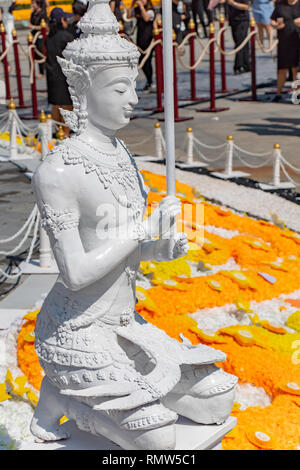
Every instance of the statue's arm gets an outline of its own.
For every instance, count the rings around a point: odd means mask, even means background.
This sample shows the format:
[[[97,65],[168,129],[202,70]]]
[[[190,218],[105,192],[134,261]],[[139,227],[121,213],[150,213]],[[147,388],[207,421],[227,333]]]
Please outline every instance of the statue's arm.
[[[64,283],[71,290],[79,290],[95,282],[105,276],[116,267],[138,247],[139,241],[131,239],[109,240],[99,240],[99,247],[88,252],[84,251],[79,231],[79,212],[72,184],[65,175],[63,167],[57,168],[45,161],[36,171],[32,180],[34,190],[41,215],[43,225],[49,236],[52,249]]]

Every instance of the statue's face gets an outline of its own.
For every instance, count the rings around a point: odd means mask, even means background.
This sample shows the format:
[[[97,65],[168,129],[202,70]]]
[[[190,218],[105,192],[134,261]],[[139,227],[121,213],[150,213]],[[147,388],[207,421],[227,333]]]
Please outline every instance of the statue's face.
[[[113,67],[97,72],[92,80],[92,84],[87,94],[87,101],[88,121],[97,128],[103,128],[115,131],[127,125],[130,120],[134,106],[139,102],[136,93],[136,79],[138,74],[137,67],[125,66]]]

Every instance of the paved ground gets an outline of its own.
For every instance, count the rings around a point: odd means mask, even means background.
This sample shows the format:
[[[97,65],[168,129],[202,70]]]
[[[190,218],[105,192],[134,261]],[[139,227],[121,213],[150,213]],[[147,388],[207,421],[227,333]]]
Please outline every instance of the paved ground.
[[[196,111],[206,107],[208,103],[197,104],[184,101],[180,110],[180,116],[193,117],[193,120],[175,124],[176,138],[176,158],[184,161],[186,157],[183,146],[186,128],[191,126],[196,137],[205,144],[216,145],[225,141],[227,135],[233,135],[237,145],[248,151],[260,153],[272,150],[274,144],[279,143],[286,158],[300,169],[299,148],[300,119],[298,106],[292,104],[290,95],[286,94],[284,103],[271,103],[273,95],[267,92],[274,91],[276,72],[276,59],[270,55],[258,53],[257,66],[257,83],[260,85],[268,83],[267,87],[259,88],[258,93],[261,102],[243,102],[238,99],[249,95],[250,73],[234,77],[232,72],[234,56],[229,56],[227,62],[227,87],[240,89],[240,94],[219,98],[216,103],[220,107],[229,107],[229,110],[218,113],[200,113]],[[15,168],[5,163],[0,163],[0,240],[12,234],[24,223],[34,204],[33,194],[28,180]],[[133,152],[146,155],[155,154],[154,139],[150,140],[142,146],[131,145],[142,141],[152,134],[155,121],[163,115],[152,114],[143,109],[156,105],[156,95],[141,92],[145,81],[141,72],[137,87],[140,100],[136,110],[136,119],[132,120],[127,128],[119,132],[119,136],[124,139]],[[209,92],[208,70],[209,64],[206,58],[197,71],[197,91],[199,96],[207,96]],[[188,71],[178,66],[178,89],[180,98],[187,98],[190,92],[189,87],[190,76]],[[22,71],[25,100],[30,103],[29,69],[26,57],[20,52],[22,59]],[[261,181],[271,181],[273,168],[269,165],[262,169],[249,171],[254,178]],[[39,109],[50,111],[47,102],[47,93],[39,92]],[[13,96],[17,96],[17,92],[12,53],[9,58],[12,65],[11,84]],[[216,66],[216,86],[220,87],[220,63],[217,55]],[[25,47],[27,31],[18,29],[18,36]],[[231,35],[228,31],[226,43],[227,51],[232,47]],[[223,169],[225,161],[223,157],[218,163],[214,164],[214,168]],[[46,84],[44,80],[38,80],[38,90],[45,90]],[[209,152],[205,155],[212,159],[219,155],[215,152]],[[260,160],[243,156],[248,161],[255,164]],[[19,110],[20,115],[30,113],[30,109]],[[292,177],[300,183],[300,177],[289,171]],[[237,169],[243,166],[240,161],[235,161],[234,165]],[[187,63],[189,59],[187,50],[183,59]],[[15,245],[4,244],[6,250]],[[0,70],[0,80],[3,80],[3,70]],[[0,106],[0,113],[5,109],[5,105]],[[196,57],[201,53],[197,46]],[[161,128],[164,132],[164,123]]]

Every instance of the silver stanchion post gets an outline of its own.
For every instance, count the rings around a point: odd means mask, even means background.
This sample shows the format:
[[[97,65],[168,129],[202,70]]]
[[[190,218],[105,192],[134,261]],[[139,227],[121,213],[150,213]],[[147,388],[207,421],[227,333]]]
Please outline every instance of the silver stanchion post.
[[[275,144],[273,148],[273,185],[277,187],[281,186],[280,185],[280,159],[281,153],[280,146],[279,144]]]
[[[161,129],[161,126],[159,122],[154,123],[154,132],[155,152],[155,156],[139,156],[136,161],[145,161],[162,163],[165,161],[164,158],[164,152],[163,154],[164,146],[164,141]]]
[[[193,162],[193,130],[191,127],[187,129],[187,162],[188,164],[192,164]]]
[[[154,126],[155,141],[156,155],[158,160],[163,160],[163,150],[162,141],[161,126],[159,122],[156,122]]]
[[[226,155],[225,174],[226,174],[228,178],[232,177],[232,173],[233,155],[233,137],[231,136],[227,136],[227,144]]]
[[[48,141],[50,141],[52,140],[53,124],[52,120],[52,116],[51,114],[47,114],[46,119],[47,117],[47,129]]]
[[[39,117],[39,122],[40,120],[39,127],[39,134],[41,145],[41,159],[44,160],[46,156],[49,152],[48,145],[48,132],[47,119],[43,109],[42,110]]]
[[[280,144],[274,144],[273,149],[273,181],[270,183],[260,183],[260,188],[265,190],[288,189],[295,188],[295,186],[291,181],[281,182],[280,178],[281,164],[281,149]]]
[[[223,179],[227,179],[243,177],[249,176],[249,173],[247,173],[240,171],[233,171],[233,157],[234,141],[233,136],[230,135],[226,137],[227,142],[226,151],[226,155],[225,170],[222,172],[214,172],[212,173],[213,175]]]
[[[195,162],[194,159],[194,138],[193,129],[190,127],[186,129],[187,137],[187,161],[185,162],[176,162],[176,166],[181,169],[188,168],[198,168],[207,167],[206,163],[199,162]]]
[[[16,118],[15,114],[16,110],[16,106],[13,99],[11,98],[8,106],[9,112],[9,122],[10,136],[9,155],[9,159],[11,160],[15,160],[18,158],[17,151],[17,139],[16,122]]]

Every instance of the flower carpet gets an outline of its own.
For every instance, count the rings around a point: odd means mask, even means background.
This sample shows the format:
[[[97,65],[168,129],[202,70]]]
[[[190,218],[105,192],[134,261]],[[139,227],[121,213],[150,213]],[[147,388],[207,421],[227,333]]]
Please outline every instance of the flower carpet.
[[[137,312],[149,322],[166,331],[168,335],[179,340],[180,332],[194,344],[202,343],[225,352],[227,356],[226,362],[217,364],[226,371],[238,376],[239,382],[236,388],[236,400],[232,413],[237,419],[237,425],[222,441],[223,450],[256,450],[261,449],[300,450],[300,235],[277,221],[270,222],[214,203],[206,199],[192,186],[176,181],[177,196],[182,200],[183,210],[177,218],[177,230],[187,233],[189,244],[189,253],[182,258],[168,262],[142,262],[137,277]],[[5,448],[17,448],[20,440],[32,439],[28,426],[37,401],[43,373],[34,350],[34,329],[39,307],[11,326],[10,330],[0,336],[0,355],[4,358],[0,372],[0,447]],[[165,176],[143,171],[144,180],[150,189],[148,200],[148,215],[166,194]]]

